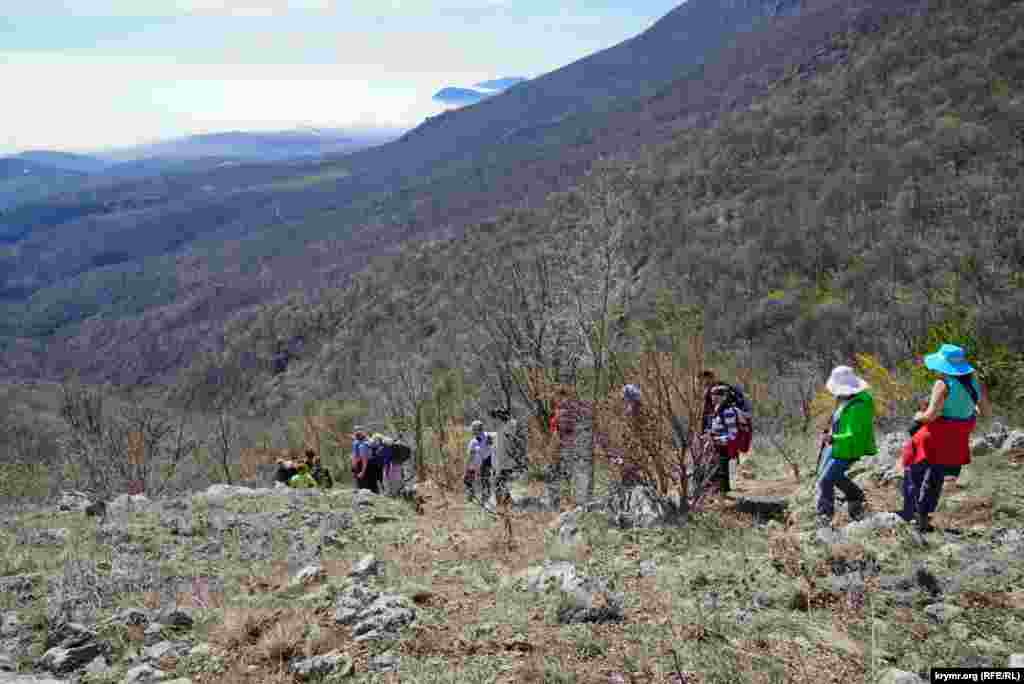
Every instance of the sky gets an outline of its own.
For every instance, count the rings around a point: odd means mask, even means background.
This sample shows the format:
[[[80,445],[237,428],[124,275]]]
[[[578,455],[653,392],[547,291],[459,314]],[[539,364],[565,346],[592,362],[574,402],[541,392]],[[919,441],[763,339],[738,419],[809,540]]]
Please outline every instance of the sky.
[[[445,86],[469,87],[480,81],[507,76],[536,77],[642,32],[682,0],[287,0],[0,0],[0,155],[33,148],[88,152],[199,133],[232,130],[281,130],[304,126],[350,128],[409,128],[443,109],[431,96]]]

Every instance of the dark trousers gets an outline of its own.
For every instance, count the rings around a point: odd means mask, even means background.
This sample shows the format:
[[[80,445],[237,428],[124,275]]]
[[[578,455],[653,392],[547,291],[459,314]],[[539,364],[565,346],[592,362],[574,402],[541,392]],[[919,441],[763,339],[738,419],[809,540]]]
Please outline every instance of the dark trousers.
[[[357,483],[358,489],[366,489],[376,493],[380,493],[380,482],[383,476],[383,467],[379,464],[369,463],[366,467],[364,477],[357,479]]]
[[[716,449],[718,458],[718,463],[716,473],[716,482],[718,483],[719,491],[724,494],[730,492],[730,463],[731,459],[729,454],[728,447],[721,445],[716,445]]]
[[[902,516],[907,520],[913,519],[916,513],[930,514],[934,512],[937,507],[944,483],[944,478],[948,475],[959,475],[960,467],[955,468],[932,464],[925,461],[910,466],[904,470],[903,490],[904,502]]]
[[[481,484],[481,499],[485,501],[489,498],[490,494],[492,467],[492,459],[489,458],[483,461],[475,476],[467,470],[464,476],[464,483],[467,496],[475,496],[475,480],[479,477]]]

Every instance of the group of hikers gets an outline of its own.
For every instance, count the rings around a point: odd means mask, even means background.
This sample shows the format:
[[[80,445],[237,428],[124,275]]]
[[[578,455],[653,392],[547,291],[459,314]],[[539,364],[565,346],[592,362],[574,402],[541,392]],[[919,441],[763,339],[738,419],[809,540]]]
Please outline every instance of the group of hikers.
[[[987,411],[987,393],[961,347],[944,343],[937,351],[924,357],[925,366],[940,376],[934,383],[929,397],[921,401],[902,451],[901,464],[904,470],[902,510],[895,512],[905,521],[914,522],[921,533],[934,531],[929,518],[937,507],[946,477],[957,477],[971,459],[970,439],[980,412]],[[874,426],[874,402],[868,383],[846,365],[833,369],[826,386],[837,402],[830,426],[822,433],[817,481],[816,509],[819,527],[831,527],[834,511],[834,493],[837,488],[845,495],[849,518],[860,520],[865,512],[865,494],[847,475],[850,466],[862,457],[877,454]]]
[[[937,351],[924,357],[925,366],[939,375],[928,397],[921,401],[902,451],[903,483],[903,509],[895,513],[908,522],[915,522],[921,532],[933,531],[929,516],[936,510],[946,477],[957,477],[970,460],[970,439],[980,411],[987,410],[987,393],[961,347],[944,343]],[[830,527],[835,513],[835,489],[844,494],[849,517],[857,521],[865,515],[865,493],[848,476],[849,467],[863,457],[876,454],[874,399],[868,383],[849,366],[837,366],[831,373],[825,388],[837,399],[830,422],[821,435],[816,480],[816,511],[818,527]],[[753,408],[740,387],[720,381],[712,370],[701,374],[704,402],[700,422],[700,436],[712,454],[713,485],[722,496],[731,492],[730,463],[751,449]],[[526,468],[525,427],[501,409],[491,411],[491,417],[506,424],[502,433],[487,432],[481,419],[471,423],[463,481],[468,497],[475,497],[478,485],[485,501],[490,495],[492,484],[497,498],[507,495],[509,479]],[[352,445],[351,468],[356,487],[379,493],[384,483],[402,481],[402,465],[412,453],[408,446],[379,433],[370,435],[364,426],[355,426]],[[612,462],[620,466],[623,483],[641,483],[644,475],[631,466],[627,451],[648,452],[664,447],[653,442],[652,435],[658,431],[654,418],[643,404],[639,386],[629,383],[623,388],[624,414],[630,426],[625,449],[616,449]],[[278,461],[277,482],[292,487],[332,487],[332,477],[313,450],[306,450],[304,462]],[[559,412],[566,396],[563,391],[548,428],[555,434],[564,430]],[[673,421],[678,443],[685,445],[685,429]],[[608,448],[607,438],[601,435],[597,441]]]

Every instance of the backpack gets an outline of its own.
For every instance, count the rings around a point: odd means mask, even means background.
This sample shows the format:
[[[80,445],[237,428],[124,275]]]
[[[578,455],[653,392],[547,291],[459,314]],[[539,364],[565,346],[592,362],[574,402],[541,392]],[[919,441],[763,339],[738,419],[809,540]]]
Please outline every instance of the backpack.
[[[392,445],[385,443],[371,444],[370,451],[369,463],[373,465],[379,465],[383,466],[392,462],[392,457],[393,449]]]
[[[750,401],[739,388],[729,384],[729,392],[727,396],[725,406],[736,408],[738,415],[736,449],[738,453],[748,453],[751,447],[752,439],[752,420],[753,407]]]
[[[391,464],[402,464],[409,460],[412,454],[412,450],[411,447],[399,441],[395,441],[391,448]]]

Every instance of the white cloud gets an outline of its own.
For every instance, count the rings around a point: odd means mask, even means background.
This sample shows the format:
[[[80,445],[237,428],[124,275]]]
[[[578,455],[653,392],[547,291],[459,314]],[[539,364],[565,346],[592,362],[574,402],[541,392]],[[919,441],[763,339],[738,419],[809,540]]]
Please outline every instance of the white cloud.
[[[0,53],[0,81],[6,90],[24,95],[5,102],[0,149],[51,148],[85,150],[139,143],[196,132],[283,129],[302,124],[347,127],[410,127],[444,108],[430,98],[447,79],[474,82],[487,74],[454,73],[426,78],[413,74],[404,82],[375,81],[389,75],[375,71],[370,78],[353,77],[337,65],[235,65],[179,65],[168,59],[118,60],[110,58],[44,55],[30,62],[25,55]]]

